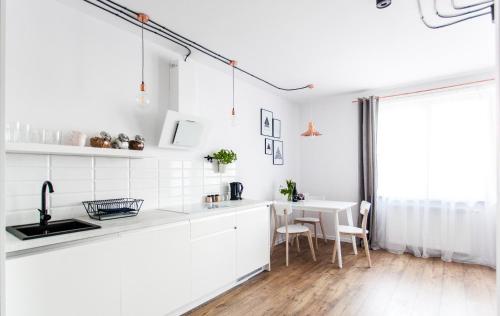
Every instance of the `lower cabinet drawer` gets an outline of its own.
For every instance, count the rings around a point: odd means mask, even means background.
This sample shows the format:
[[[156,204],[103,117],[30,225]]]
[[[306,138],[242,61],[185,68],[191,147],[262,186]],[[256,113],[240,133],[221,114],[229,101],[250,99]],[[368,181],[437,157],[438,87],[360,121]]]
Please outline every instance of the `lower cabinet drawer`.
[[[230,212],[232,213],[212,216],[204,218],[192,220],[191,223],[191,240],[201,238],[209,235],[228,230],[234,229],[236,224],[236,217],[234,212]]]

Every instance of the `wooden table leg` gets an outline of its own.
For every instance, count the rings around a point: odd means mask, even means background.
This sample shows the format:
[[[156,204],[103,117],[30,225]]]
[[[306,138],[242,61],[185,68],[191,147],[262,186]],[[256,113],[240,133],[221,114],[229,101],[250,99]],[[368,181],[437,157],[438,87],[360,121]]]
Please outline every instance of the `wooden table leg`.
[[[348,223],[350,226],[354,226],[353,221],[352,215],[352,211],[350,207],[349,209],[345,210],[347,211],[347,217]],[[356,242],[356,238],[353,234],[351,237],[353,250],[355,255],[357,255],[358,254],[357,249]]]
[[[320,226],[322,233],[322,234],[324,241],[325,245],[327,242],[326,233],[323,225],[322,214],[320,211],[319,215],[320,223],[319,221],[320,225]]]
[[[342,260],[341,247],[340,236],[339,227],[338,212],[336,209],[334,212],[334,224],[336,237],[335,238],[336,248],[337,252],[338,262],[339,268],[342,268]]]

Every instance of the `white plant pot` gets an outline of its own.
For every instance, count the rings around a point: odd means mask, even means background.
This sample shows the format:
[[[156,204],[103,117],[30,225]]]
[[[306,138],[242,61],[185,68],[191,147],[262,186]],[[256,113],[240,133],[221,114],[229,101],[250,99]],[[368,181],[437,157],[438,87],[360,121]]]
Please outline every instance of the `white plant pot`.
[[[221,173],[225,173],[226,169],[226,164],[217,163],[218,167],[218,172]]]

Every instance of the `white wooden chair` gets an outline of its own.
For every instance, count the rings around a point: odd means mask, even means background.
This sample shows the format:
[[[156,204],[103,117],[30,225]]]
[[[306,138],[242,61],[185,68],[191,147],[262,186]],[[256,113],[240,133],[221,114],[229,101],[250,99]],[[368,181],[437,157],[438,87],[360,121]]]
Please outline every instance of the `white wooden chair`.
[[[360,214],[363,215],[361,228],[353,226],[339,225],[338,227],[340,235],[347,235],[357,237],[362,239],[364,244],[365,251],[370,269],[372,266],[369,250],[369,247],[367,237],[368,230],[366,229],[368,217],[368,214],[370,210],[371,204],[363,200],[360,207]],[[336,243],[334,243],[333,253],[332,258],[332,263],[336,262],[335,261],[336,255]]]
[[[289,249],[290,241],[294,238],[298,238],[298,236],[303,235],[307,236],[312,256],[314,261],[316,261],[316,257],[312,240],[311,232],[308,227],[304,225],[292,224],[288,224],[289,218],[293,211],[290,203],[277,203],[275,202],[272,206],[272,208],[275,226],[271,248],[271,255],[275,245],[278,234],[285,234],[286,260],[286,266],[288,266],[289,260]],[[284,217],[284,226],[279,226],[278,216]],[[300,247],[297,241],[297,250],[300,254]]]
[[[322,220],[322,216],[321,212],[318,212],[318,217],[310,216],[305,216],[305,211],[302,211],[302,217],[296,218],[293,223],[308,224],[312,225],[314,229],[315,241],[315,245],[317,250],[319,250],[318,243],[317,225],[319,224],[321,231],[325,244],[327,243],[326,235],[323,224]],[[307,195],[306,198],[308,200],[325,200],[325,196],[319,196]]]

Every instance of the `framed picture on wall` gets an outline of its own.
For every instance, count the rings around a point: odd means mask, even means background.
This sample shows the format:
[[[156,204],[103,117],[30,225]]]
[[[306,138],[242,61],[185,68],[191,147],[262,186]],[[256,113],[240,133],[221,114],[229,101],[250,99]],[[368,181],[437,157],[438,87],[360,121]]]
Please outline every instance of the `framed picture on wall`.
[[[273,137],[276,138],[281,138],[281,120],[277,119],[273,119]]]
[[[261,109],[261,135],[266,136],[273,136],[273,113],[270,111],[263,109]]]
[[[273,153],[273,140],[268,138],[265,138],[265,154],[268,155],[272,155]]]
[[[273,140],[273,164],[276,165],[283,165],[284,163],[283,145],[283,141]]]

